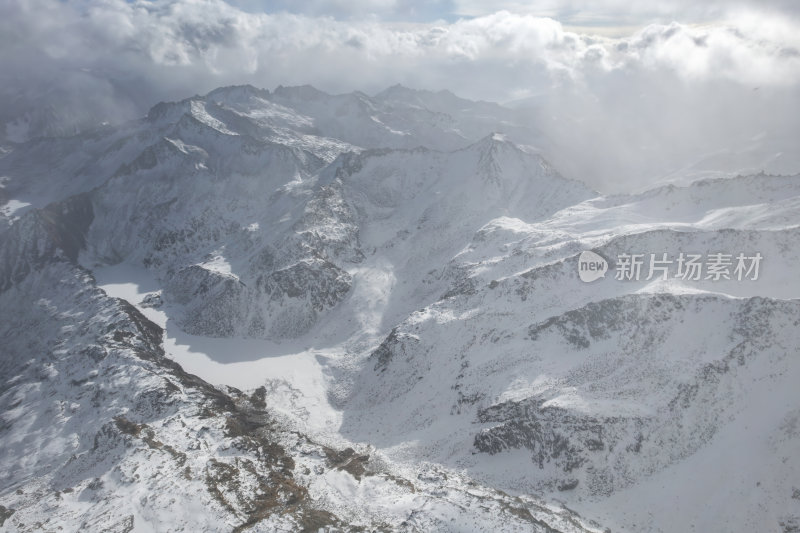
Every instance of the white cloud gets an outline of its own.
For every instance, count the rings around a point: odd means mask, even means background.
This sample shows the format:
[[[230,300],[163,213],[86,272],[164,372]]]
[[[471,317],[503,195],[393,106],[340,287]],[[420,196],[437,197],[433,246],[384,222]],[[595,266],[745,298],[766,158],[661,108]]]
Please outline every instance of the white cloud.
[[[81,0],[58,2],[43,0],[8,0],[0,5],[0,97],[0,122],[16,121],[27,105],[39,105],[45,97],[68,103],[73,117],[122,119],[143,111],[158,100],[180,98],[228,84],[249,83],[264,87],[309,83],[327,91],[377,91],[398,82],[417,88],[450,89],[463,96],[501,101],[529,97],[540,111],[536,117],[560,143],[571,139],[559,129],[568,125],[585,133],[573,134],[576,144],[594,152],[590,134],[608,138],[601,143],[624,160],[623,148],[633,142],[695,143],[721,134],[719,129],[699,121],[713,121],[729,128],[731,122],[757,129],[752,89],[773,90],[774,104],[761,103],[760,116],[777,124],[782,131],[797,130],[797,120],[778,108],[796,97],[800,83],[800,22],[776,12],[758,12],[735,3],[739,12],[726,7],[727,22],[704,25],[650,24],[626,37],[608,38],[570,31],[555,19],[504,11],[452,22],[420,23],[385,22],[373,17],[345,19],[300,14],[246,12],[220,0],[171,0],[167,1]],[[412,9],[412,2],[363,0],[363,11]],[[532,2],[541,7],[553,6],[576,13],[589,12],[589,2],[576,0],[568,2]],[[685,8],[693,14],[689,1],[648,3],[637,12]],[[607,0],[601,3],[608,13],[640,3]],[[722,10],[723,2],[708,3],[709,12]],[[319,2],[319,11],[332,10],[332,2]],[[575,173],[593,167],[577,165]],[[628,174],[640,171],[630,163]],[[769,2],[777,9],[785,2]]]
[[[705,0],[701,2],[694,0],[643,0],[637,1],[621,0],[500,0],[490,4],[477,0],[456,0],[452,11],[458,15],[474,17],[484,16],[498,10],[506,10],[516,13],[555,18],[567,25],[576,26],[641,26],[655,22],[666,24],[676,21],[692,24],[724,20],[732,14],[753,11],[791,16],[800,15],[800,6],[795,0]]]
[[[287,14],[249,14],[218,0],[182,0],[163,2],[100,0],[70,3],[12,0],[4,10],[6,41],[15,45],[0,53],[0,60],[20,66],[13,56],[18,53],[45,58],[62,66],[126,71],[142,76],[142,81],[158,85],[158,80],[148,79],[152,69],[172,68],[173,83],[185,76],[193,83],[203,79],[202,89],[245,79],[267,85],[300,79],[334,89],[376,88],[402,78],[417,77],[423,86],[442,69],[453,75],[472,64],[477,75],[485,66],[504,75],[494,80],[483,80],[478,88],[457,78],[449,78],[469,94],[502,99],[522,87],[512,85],[526,82],[525,68],[539,76],[538,66],[579,76],[584,69],[602,68],[606,70],[635,67],[673,71],[686,78],[725,78],[746,83],[768,84],[797,83],[800,72],[798,26],[778,18],[744,19],[741,27],[719,26],[693,27],[677,24],[648,26],[630,37],[615,39],[589,36],[567,31],[557,20],[504,12],[449,23],[398,26],[377,21],[338,21],[332,18]],[[327,65],[354,66],[351,79],[331,79]]]

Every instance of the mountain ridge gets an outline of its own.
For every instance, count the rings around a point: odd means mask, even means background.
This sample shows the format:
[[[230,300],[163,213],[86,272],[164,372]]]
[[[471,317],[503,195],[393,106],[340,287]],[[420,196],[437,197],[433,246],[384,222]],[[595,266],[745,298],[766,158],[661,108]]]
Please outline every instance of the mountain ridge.
[[[791,473],[800,468],[790,452],[798,437],[790,428],[798,408],[794,391],[800,289],[795,279],[800,177],[756,175],[665,186],[637,194],[603,196],[581,182],[562,177],[541,155],[525,148],[537,134],[509,122],[504,110],[482,102],[468,106],[451,94],[391,89],[377,95],[330,95],[305,87],[267,91],[248,86],[222,88],[175,103],[159,103],[143,119],[90,134],[22,143],[0,159],[4,195],[0,236],[0,299],[4,318],[1,378],[8,388],[0,397],[7,410],[0,441],[34,443],[53,474],[26,462],[20,445],[2,466],[0,500],[13,527],[25,532],[55,507],[54,525],[127,528],[135,523],[175,529],[302,527],[473,530],[592,531],[601,527],[530,493],[581,511],[615,530],[682,530],[738,506],[716,523],[725,527],[791,524],[800,514],[792,499]],[[732,435],[759,452],[737,478],[743,488],[759,470],[769,480],[753,500],[735,486],[709,509],[699,497],[681,503],[679,517],[660,504],[657,480],[689,486],[688,464],[706,486],[729,466],[722,458],[705,468],[693,462],[723,449],[719,436]],[[759,279],[684,279],[674,273],[682,253],[763,255]],[[618,279],[619,258],[625,254],[670,256],[674,270],[664,279]],[[210,510],[170,517],[159,495],[121,503],[121,495],[139,495],[140,486],[156,493],[201,494]],[[77,450],[77,460],[47,451],[46,439],[23,420],[24,410],[56,418],[53,447]],[[608,261],[606,277],[586,285],[578,277],[578,256],[589,249]],[[748,396],[765,406],[758,435],[743,431],[755,415]],[[94,460],[109,468],[94,476]],[[94,376],[89,361],[106,366]],[[188,479],[175,466],[191,468]]]

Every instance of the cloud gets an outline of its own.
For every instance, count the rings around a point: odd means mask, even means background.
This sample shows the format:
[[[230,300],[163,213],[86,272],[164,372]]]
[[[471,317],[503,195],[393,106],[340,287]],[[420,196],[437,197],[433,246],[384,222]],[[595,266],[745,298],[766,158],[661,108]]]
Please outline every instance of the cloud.
[[[315,17],[320,16],[332,17],[338,19],[355,19],[369,17],[376,17],[382,20],[397,20],[423,22],[459,18],[455,15],[456,5],[455,0],[430,0],[423,2],[415,0],[311,0],[300,2],[289,0],[225,0],[231,5],[252,13],[275,13],[284,12]]]
[[[8,135],[17,138],[37,131],[35,110],[50,104],[63,131],[101,120],[121,120],[141,114],[158,100],[181,98],[223,85],[249,83],[264,87],[309,83],[332,93],[356,90],[372,93],[398,82],[415,88],[450,89],[463,96],[499,101],[526,100],[534,119],[556,143],[570,142],[607,160],[611,152],[623,162],[631,144],[669,144],[660,151],[652,149],[655,160],[676,150],[670,145],[699,144],[712,148],[707,140],[722,133],[699,120],[741,128],[741,136],[761,128],[796,134],[797,120],[778,108],[795,102],[800,79],[800,22],[784,13],[793,3],[772,0],[772,11],[755,11],[740,2],[726,6],[726,22],[695,26],[676,22],[649,24],[625,37],[610,38],[569,30],[559,21],[522,12],[502,11],[445,23],[383,21],[411,13],[417,4],[395,0],[365,0],[354,3],[321,0],[306,4],[305,13],[291,13],[278,1],[265,7],[241,0],[238,7],[219,0],[124,1],[120,0],[8,0],[0,5],[0,118]],[[670,165],[633,164],[646,152],[637,151],[627,164],[566,163],[572,173],[600,170],[603,180],[630,180],[636,173],[655,173]],[[540,7],[557,7],[576,16],[590,8],[588,1],[533,2]],[[689,1],[647,3],[652,12],[689,8]],[[774,102],[753,103],[753,89],[773,96]],[[608,0],[600,3],[612,16],[624,3]],[[435,4],[442,13],[457,10],[458,4]],[[723,2],[711,2],[708,13],[722,12]],[[628,177],[614,178],[624,166]],[[758,116],[771,123],[759,125]]]
[[[657,70],[670,69],[685,77],[722,77],[747,83],[797,83],[800,66],[796,56],[800,43],[798,25],[776,18],[742,18],[743,26],[692,27],[675,23],[650,25],[630,37],[615,39],[599,38],[567,31],[557,20],[504,11],[451,23],[399,25],[373,20],[347,21],[287,13],[248,13],[219,0],[178,0],[158,2],[107,0],[61,2],[10,0],[1,9],[4,46],[0,55],[3,66],[10,65],[13,74],[26,75],[24,61],[33,60],[29,70],[41,70],[41,66],[125,72],[155,84],[148,76],[161,69],[173,69],[166,84],[203,80],[201,90],[230,79],[244,78],[269,85],[299,78],[334,89],[361,88],[393,82],[393,76],[408,77],[410,72],[381,67],[389,59],[405,63],[423,83],[437,70],[452,71],[471,63],[478,70],[491,62],[508,75],[521,68],[547,66],[547,70],[580,76],[583,70],[601,67],[607,71],[635,66]],[[521,87],[508,87],[507,75],[493,83],[486,79],[473,93],[501,99]],[[364,68],[350,80],[330,79],[328,64],[342,66],[354,59]],[[364,0],[367,5],[391,3],[395,1]],[[475,84],[465,84],[468,94]]]
[[[477,17],[484,16],[498,10],[505,10],[516,13],[555,18],[567,25],[574,26],[600,27],[607,26],[639,26],[655,23],[668,24],[675,21],[691,24],[725,20],[728,17],[747,12],[770,13],[774,15],[791,16],[800,16],[800,5],[793,0],[707,0],[700,2],[693,0],[649,0],[633,2],[626,0],[502,0],[489,4],[476,0],[457,0],[453,8],[454,13],[462,16]]]

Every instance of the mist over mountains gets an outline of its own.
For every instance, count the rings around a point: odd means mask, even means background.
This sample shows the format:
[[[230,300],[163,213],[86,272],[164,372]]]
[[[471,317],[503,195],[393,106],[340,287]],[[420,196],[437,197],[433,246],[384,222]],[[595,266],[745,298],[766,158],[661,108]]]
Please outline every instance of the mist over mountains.
[[[540,146],[564,176],[584,181],[602,192],[636,192],[693,171],[696,179],[720,172],[798,172],[793,143],[798,133],[800,63],[797,10],[790,2],[713,1],[697,5],[679,0],[637,3],[635,7],[614,2],[501,2],[491,9],[466,0],[425,4],[385,1],[288,3],[267,1],[226,2],[222,0],[96,1],[12,0],[0,7],[0,23],[4,46],[0,47],[0,138],[5,144],[43,136],[73,134],[105,123],[117,124],[144,116],[157,101],[175,101],[223,86],[249,83],[258,87],[312,85],[332,95],[360,90],[371,96],[396,83],[418,89],[451,90],[468,99],[505,103],[516,109],[516,122],[541,132]]]

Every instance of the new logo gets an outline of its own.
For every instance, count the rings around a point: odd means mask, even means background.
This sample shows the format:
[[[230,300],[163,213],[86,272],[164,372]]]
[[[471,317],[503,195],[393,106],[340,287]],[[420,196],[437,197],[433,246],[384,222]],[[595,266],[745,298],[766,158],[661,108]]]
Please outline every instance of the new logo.
[[[578,260],[578,272],[580,279],[584,282],[592,282],[600,278],[604,277],[608,269],[608,263],[603,257],[594,252],[586,250],[581,253]]]

